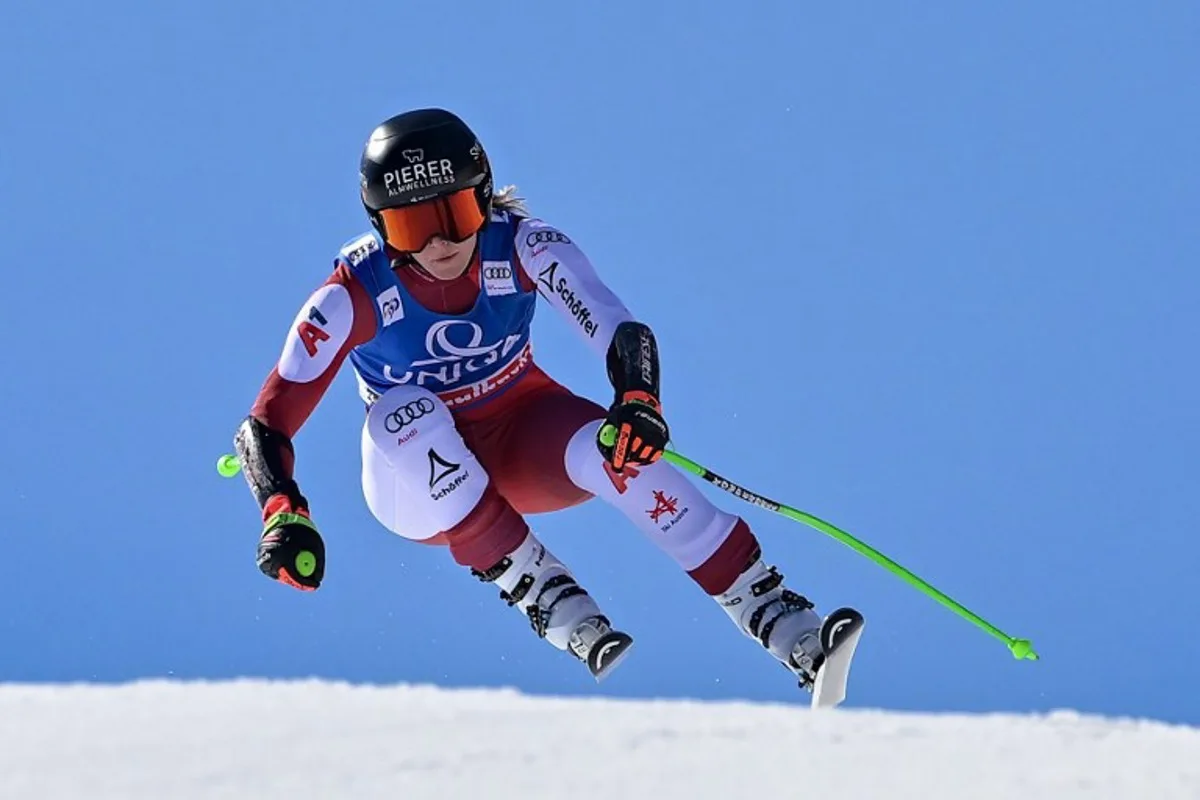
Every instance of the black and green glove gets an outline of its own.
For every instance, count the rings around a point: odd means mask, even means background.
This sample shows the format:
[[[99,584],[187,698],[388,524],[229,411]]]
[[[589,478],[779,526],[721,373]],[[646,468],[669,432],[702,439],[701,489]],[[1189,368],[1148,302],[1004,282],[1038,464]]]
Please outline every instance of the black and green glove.
[[[240,425],[234,439],[238,459],[249,486],[261,508],[264,525],[257,547],[257,565],[268,577],[303,591],[312,591],[319,587],[324,576],[325,552],[323,541],[312,520],[307,503],[291,475],[294,453],[290,439],[283,433],[269,427],[259,419],[250,415]]]
[[[617,327],[607,353],[608,376],[616,394],[598,434],[597,445],[602,455],[615,471],[621,472],[627,464],[640,465],[651,464],[658,460],[669,443],[670,435],[659,398],[660,373],[657,346],[652,332],[644,323],[625,322]]]
[[[257,563],[260,570],[269,577],[302,591],[313,591],[319,587],[324,576],[325,552],[323,540],[305,509],[293,510],[285,496],[280,495],[267,504],[268,514],[257,548]]]

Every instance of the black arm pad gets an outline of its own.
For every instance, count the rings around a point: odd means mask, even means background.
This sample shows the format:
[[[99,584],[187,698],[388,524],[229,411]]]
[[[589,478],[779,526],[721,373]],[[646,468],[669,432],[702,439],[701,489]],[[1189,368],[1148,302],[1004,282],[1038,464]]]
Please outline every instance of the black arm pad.
[[[606,360],[609,379],[619,400],[626,392],[635,391],[646,392],[656,399],[660,399],[660,370],[657,343],[651,330],[645,323],[628,321],[618,325],[608,350]]]
[[[307,503],[291,476],[289,466],[295,456],[291,440],[285,435],[268,427],[255,417],[249,416],[240,424],[234,439],[234,444],[244,476],[261,509],[272,495],[286,494],[295,509],[308,508]],[[289,455],[287,464],[284,460],[284,451]]]

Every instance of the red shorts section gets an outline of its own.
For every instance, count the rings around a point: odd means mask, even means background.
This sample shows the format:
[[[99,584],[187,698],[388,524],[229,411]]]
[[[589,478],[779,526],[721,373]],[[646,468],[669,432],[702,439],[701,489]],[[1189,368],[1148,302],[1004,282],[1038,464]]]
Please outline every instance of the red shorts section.
[[[487,471],[499,493],[521,514],[544,513],[567,508],[589,500],[593,496],[571,483],[565,467],[565,453],[569,440],[585,423],[605,417],[606,410],[591,400],[577,396],[534,366],[521,382],[496,400],[485,412],[472,419],[466,413],[457,419],[457,426],[465,441]]]
[[[456,426],[463,439],[492,479],[478,507],[461,524],[427,541],[431,544],[448,544],[455,562],[484,572],[522,543],[529,529],[521,515],[550,512],[580,504],[593,496],[572,484],[565,467],[565,454],[569,441],[582,426],[605,415],[605,409],[590,400],[575,395],[534,366],[518,382],[494,400],[455,415]]]

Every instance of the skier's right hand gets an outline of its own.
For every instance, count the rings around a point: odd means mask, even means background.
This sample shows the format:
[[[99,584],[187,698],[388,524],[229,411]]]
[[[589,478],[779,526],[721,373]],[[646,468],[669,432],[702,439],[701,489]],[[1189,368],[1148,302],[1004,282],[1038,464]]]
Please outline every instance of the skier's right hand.
[[[270,578],[302,591],[313,591],[320,586],[324,573],[325,552],[323,540],[310,518],[308,510],[303,508],[294,509],[285,495],[276,495],[270,498],[264,509],[265,524],[257,547],[257,563],[261,571]]]

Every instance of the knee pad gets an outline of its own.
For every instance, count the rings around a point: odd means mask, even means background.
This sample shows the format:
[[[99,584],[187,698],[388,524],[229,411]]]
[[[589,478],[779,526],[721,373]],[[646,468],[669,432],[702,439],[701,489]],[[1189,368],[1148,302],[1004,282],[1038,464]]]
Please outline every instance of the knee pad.
[[[395,533],[413,539],[427,539],[460,523],[480,501],[491,479],[461,438],[447,405],[433,393],[420,387],[401,385],[387,391],[371,407],[363,428],[363,487],[368,506],[379,521]]]

